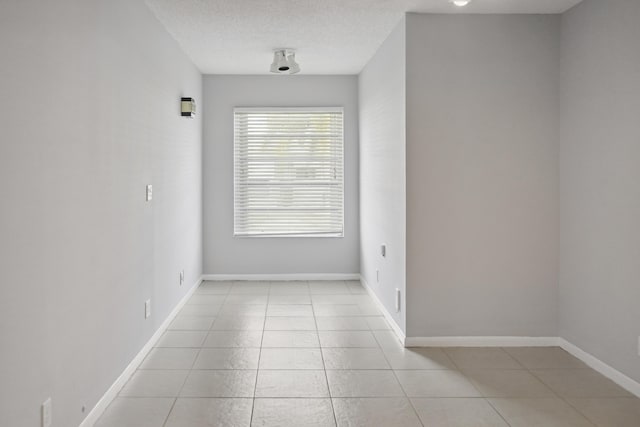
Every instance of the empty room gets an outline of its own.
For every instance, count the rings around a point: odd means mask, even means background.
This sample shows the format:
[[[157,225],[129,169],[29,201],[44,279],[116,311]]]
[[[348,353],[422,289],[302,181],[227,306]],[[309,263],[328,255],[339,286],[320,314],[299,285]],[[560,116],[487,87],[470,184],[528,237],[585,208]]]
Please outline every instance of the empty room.
[[[0,427],[640,427],[640,0],[0,0]]]

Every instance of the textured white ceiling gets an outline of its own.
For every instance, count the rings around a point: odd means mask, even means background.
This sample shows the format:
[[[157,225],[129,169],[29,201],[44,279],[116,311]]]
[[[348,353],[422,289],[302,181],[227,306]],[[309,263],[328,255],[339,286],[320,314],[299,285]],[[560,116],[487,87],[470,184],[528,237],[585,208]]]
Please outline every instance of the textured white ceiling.
[[[296,58],[302,69],[302,74],[358,74],[406,11],[428,13],[562,13],[582,0],[474,0],[465,8],[457,8],[446,0],[146,0],[147,4],[204,74],[268,74],[274,48],[284,47],[297,49]]]

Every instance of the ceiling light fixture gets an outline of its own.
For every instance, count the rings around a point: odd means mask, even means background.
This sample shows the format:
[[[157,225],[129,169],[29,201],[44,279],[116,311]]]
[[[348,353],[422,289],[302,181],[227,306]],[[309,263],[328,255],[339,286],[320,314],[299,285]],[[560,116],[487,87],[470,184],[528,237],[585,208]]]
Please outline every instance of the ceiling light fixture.
[[[300,72],[300,67],[295,60],[295,51],[292,49],[285,49],[282,48],[274,50],[274,59],[269,70],[273,73],[280,74],[294,74]]]
[[[454,4],[455,6],[459,7],[463,7],[467,5],[472,1],[470,0],[449,0],[449,2]]]

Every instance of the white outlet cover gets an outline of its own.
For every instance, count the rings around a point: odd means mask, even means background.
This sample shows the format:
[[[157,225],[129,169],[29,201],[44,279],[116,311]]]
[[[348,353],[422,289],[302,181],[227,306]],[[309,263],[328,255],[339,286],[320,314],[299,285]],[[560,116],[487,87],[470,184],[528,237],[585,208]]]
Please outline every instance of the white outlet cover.
[[[396,297],[395,306],[396,312],[400,312],[401,308],[401,294],[400,289],[396,288],[395,290],[396,292]]]
[[[146,188],[146,201],[151,201],[153,197],[153,190],[152,185],[147,185]]]
[[[51,427],[52,425],[52,401],[50,397],[42,403],[42,427]]]
[[[146,300],[145,303],[145,319],[150,317],[151,313],[151,302],[150,300]]]

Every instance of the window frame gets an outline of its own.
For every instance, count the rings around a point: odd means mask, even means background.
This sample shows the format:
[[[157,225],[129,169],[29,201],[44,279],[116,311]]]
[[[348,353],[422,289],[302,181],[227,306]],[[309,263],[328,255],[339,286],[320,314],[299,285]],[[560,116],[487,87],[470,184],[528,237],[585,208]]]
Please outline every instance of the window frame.
[[[233,134],[232,166],[233,180],[233,237],[242,239],[246,238],[250,239],[255,238],[275,238],[279,239],[288,238],[294,239],[303,238],[344,238],[346,233],[345,214],[345,198],[346,186],[345,157],[345,116],[344,107],[340,106],[319,106],[317,107],[234,107],[232,112]],[[236,113],[264,113],[262,112],[271,113],[309,112],[320,113],[340,113],[342,116],[342,127],[340,136],[341,140],[341,154],[342,180],[341,184],[342,194],[341,200],[342,206],[341,214],[342,233],[337,233],[286,234],[279,233],[267,234],[236,234],[236,204],[238,184],[236,180],[236,153],[237,149],[236,138],[236,128],[235,123],[236,117]]]

